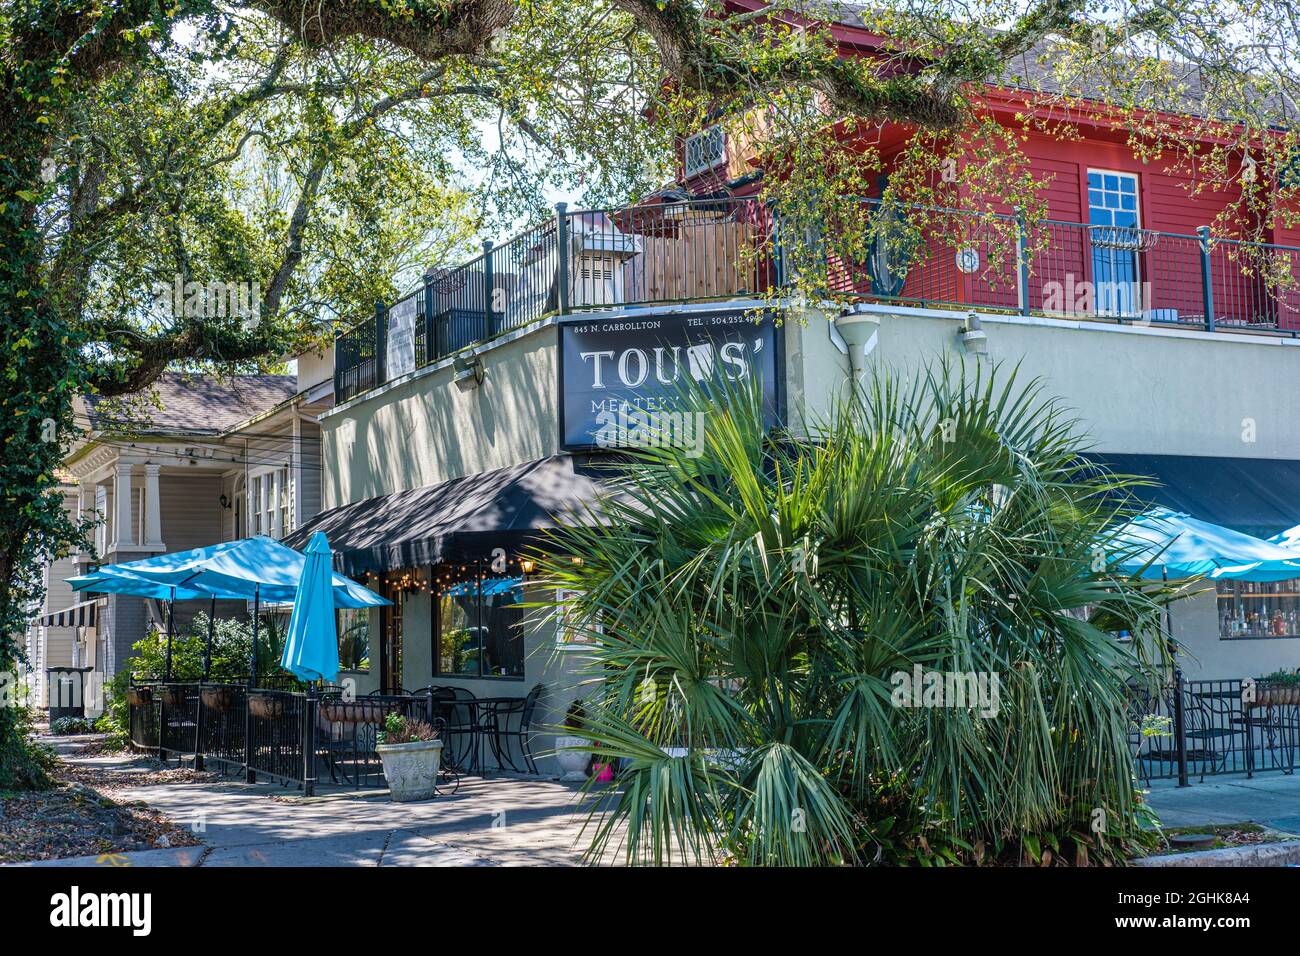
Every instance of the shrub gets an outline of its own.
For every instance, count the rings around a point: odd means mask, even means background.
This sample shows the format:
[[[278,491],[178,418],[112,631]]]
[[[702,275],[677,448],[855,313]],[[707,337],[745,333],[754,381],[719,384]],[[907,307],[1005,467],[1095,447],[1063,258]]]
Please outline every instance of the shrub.
[[[386,717],[383,729],[379,733],[379,743],[391,745],[421,741],[430,741],[438,739],[438,733],[435,728],[425,721],[417,719],[409,719],[400,714],[394,713]]]
[[[32,790],[47,789],[53,784],[50,775],[58,762],[53,749],[32,740],[33,716],[26,706],[0,706],[0,790]]]
[[[52,735],[62,736],[93,733],[95,729],[94,722],[84,717],[64,716],[51,721],[49,728]]]
[[[1121,862],[1139,837],[1141,806],[1129,744],[1130,683],[1155,688],[1167,663],[1160,625],[1163,606],[1181,587],[1130,578],[1118,568],[1126,554],[1113,532],[1133,514],[1128,489],[1138,482],[1093,465],[1072,415],[1033,384],[1023,387],[999,371],[942,366],[900,382],[883,371],[806,430],[816,441],[770,433],[758,389],[722,384],[681,396],[681,407],[706,425],[702,445],[637,449],[604,508],[607,524],[560,528],[543,567],[548,584],[574,595],[552,608],[557,619],[593,622],[584,633],[584,730],[605,760],[623,758],[622,775],[588,848],[592,859],[618,844],[629,863],[711,858],[721,851],[748,865],[997,861],[1074,855],[1079,834],[1099,857]],[[931,685],[912,676],[950,679],[953,700],[931,700]],[[981,679],[976,707],[952,678]],[[1089,829],[1093,811],[1104,812],[1104,834]]]
[[[213,630],[212,658],[209,679],[216,682],[246,679],[249,669],[249,653],[252,646],[252,623],[245,619],[217,618]],[[174,680],[197,680],[203,677],[209,615],[201,612],[194,617],[187,628],[173,637],[171,675]],[[268,614],[262,616],[258,639],[258,671],[260,675],[286,674],[278,668],[285,631],[282,615]],[[136,656],[132,663],[133,673],[139,678],[160,678],[166,673],[167,639],[165,632],[154,629],[134,645]]]

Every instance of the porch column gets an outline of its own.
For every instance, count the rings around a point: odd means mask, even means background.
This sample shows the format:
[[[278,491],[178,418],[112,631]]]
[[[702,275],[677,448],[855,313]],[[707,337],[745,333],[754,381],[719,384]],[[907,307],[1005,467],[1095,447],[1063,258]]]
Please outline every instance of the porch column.
[[[151,549],[166,550],[161,536],[161,523],[159,481],[160,464],[146,463],[144,467],[145,471],[144,518],[144,546]]]
[[[132,516],[132,467],[130,463],[119,462],[116,466],[114,493],[114,539],[113,550],[118,552],[133,549],[135,545]]]
[[[95,545],[98,556],[102,559],[108,549],[107,524],[109,518],[108,509],[108,497],[107,488],[101,484],[97,484],[94,489],[95,509],[100,517],[99,523],[95,526]]]

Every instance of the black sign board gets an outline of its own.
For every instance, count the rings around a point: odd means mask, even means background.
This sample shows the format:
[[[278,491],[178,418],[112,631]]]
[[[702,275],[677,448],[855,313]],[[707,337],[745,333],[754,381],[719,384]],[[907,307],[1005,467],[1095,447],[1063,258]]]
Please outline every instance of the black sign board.
[[[761,387],[768,428],[780,421],[782,393],[780,339],[773,312],[765,312],[756,320],[753,310],[718,310],[702,312],[604,316],[566,322],[560,325],[560,422],[562,447],[572,450],[619,446],[622,442],[613,439],[631,418],[669,414],[679,399],[682,375],[702,382],[720,376],[736,382],[756,377]]]

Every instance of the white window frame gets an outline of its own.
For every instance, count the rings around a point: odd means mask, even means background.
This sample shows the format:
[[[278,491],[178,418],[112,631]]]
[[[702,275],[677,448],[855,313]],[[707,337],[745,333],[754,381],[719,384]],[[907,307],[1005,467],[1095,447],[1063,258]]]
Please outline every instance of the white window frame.
[[[691,178],[706,173],[726,163],[726,136],[722,126],[714,124],[686,138],[683,145],[683,161],[684,177]]]
[[[249,471],[245,498],[248,504],[245,518],[249,535],[265,534],[277,539],[281,538],[293,530],[295,525],[294,489],[291,464],[264,466]]]
[[[1134,180],[1134,207],[1135,228],[1141,231],[1144,227],[1142,221],[1141,195],[1142,180],[1138,174],[1119,170],[1096,167],[1087,167],[1085,172],[1085,212],[1091,229],[1092,207],[1091,197],[1086,194],[1092,188],[1089,179],[1091,174],[1096,173],[1102,176],[1113,175]],[[1130,313],[1121,312],[1117,310],[1102,310],[1097,277],[1093,273],[1093,309],[1100,315],[1117,315],[1130,317]],[[1142,289],[1142,260],[1140,255],[1134,251],[1134,283],[1137,289]],[[1133,315],[1140,315],[1140,297]],[[1088,268],[1092,269],[1091,261]]]

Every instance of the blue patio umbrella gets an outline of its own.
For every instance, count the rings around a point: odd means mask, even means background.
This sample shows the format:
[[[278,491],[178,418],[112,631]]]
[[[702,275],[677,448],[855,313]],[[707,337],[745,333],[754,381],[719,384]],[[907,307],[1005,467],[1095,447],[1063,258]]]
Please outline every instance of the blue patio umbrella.
[[[1284,548],[1300,551],[1300,524],[1265,540],[1271,543]]]
[[[1117,532],[1112,544],[1122,550],[1124,557],[1119,566],[1121,570],[1147,578],[1178,578],[1201,577],[1258,581],[1272,581],[1300,578],[1300,555],[1277,544],[1163,508],[1155,508],[1130,521]]]
[[[298,552],[266,536],[258,536],[101,567],[91,574],[69,579],[75,589],[103,593],[121,593],[172,601],[199,598],[228,598],[253,601],[254,646],[256,648],[260,603],[290,603],[296,596],[306,560]],[[334,572],[330,580],[333,606],[352,608],[388,605],[389,601],[352,580]],[[170,675],[171,617],[169,613],[168,678]],[[252,658],[249,671],[255,678],[256,664]]]
[[[288,603],[294,601],[304,564],[303,555],[265,535],[103,567],[91,574],[72,579],[74,588],[109,593],[125,593],[146,596],[164,596],[144,593],[142,581],[177,590],[177,599],[187,599],[181,594],[262,601],[269,603]],[[390,602],[358,583],[335,572],[332,576],[333,603],[337,607],[355,608],[386,605]]]
[[[332,590],[331,552],[325,533],[314,532],[305,551],[306,556],[294,602],[281,662],[282,667],[306,682],[321,679],[332,681],[337,678],[339,667],[338,647]]]

